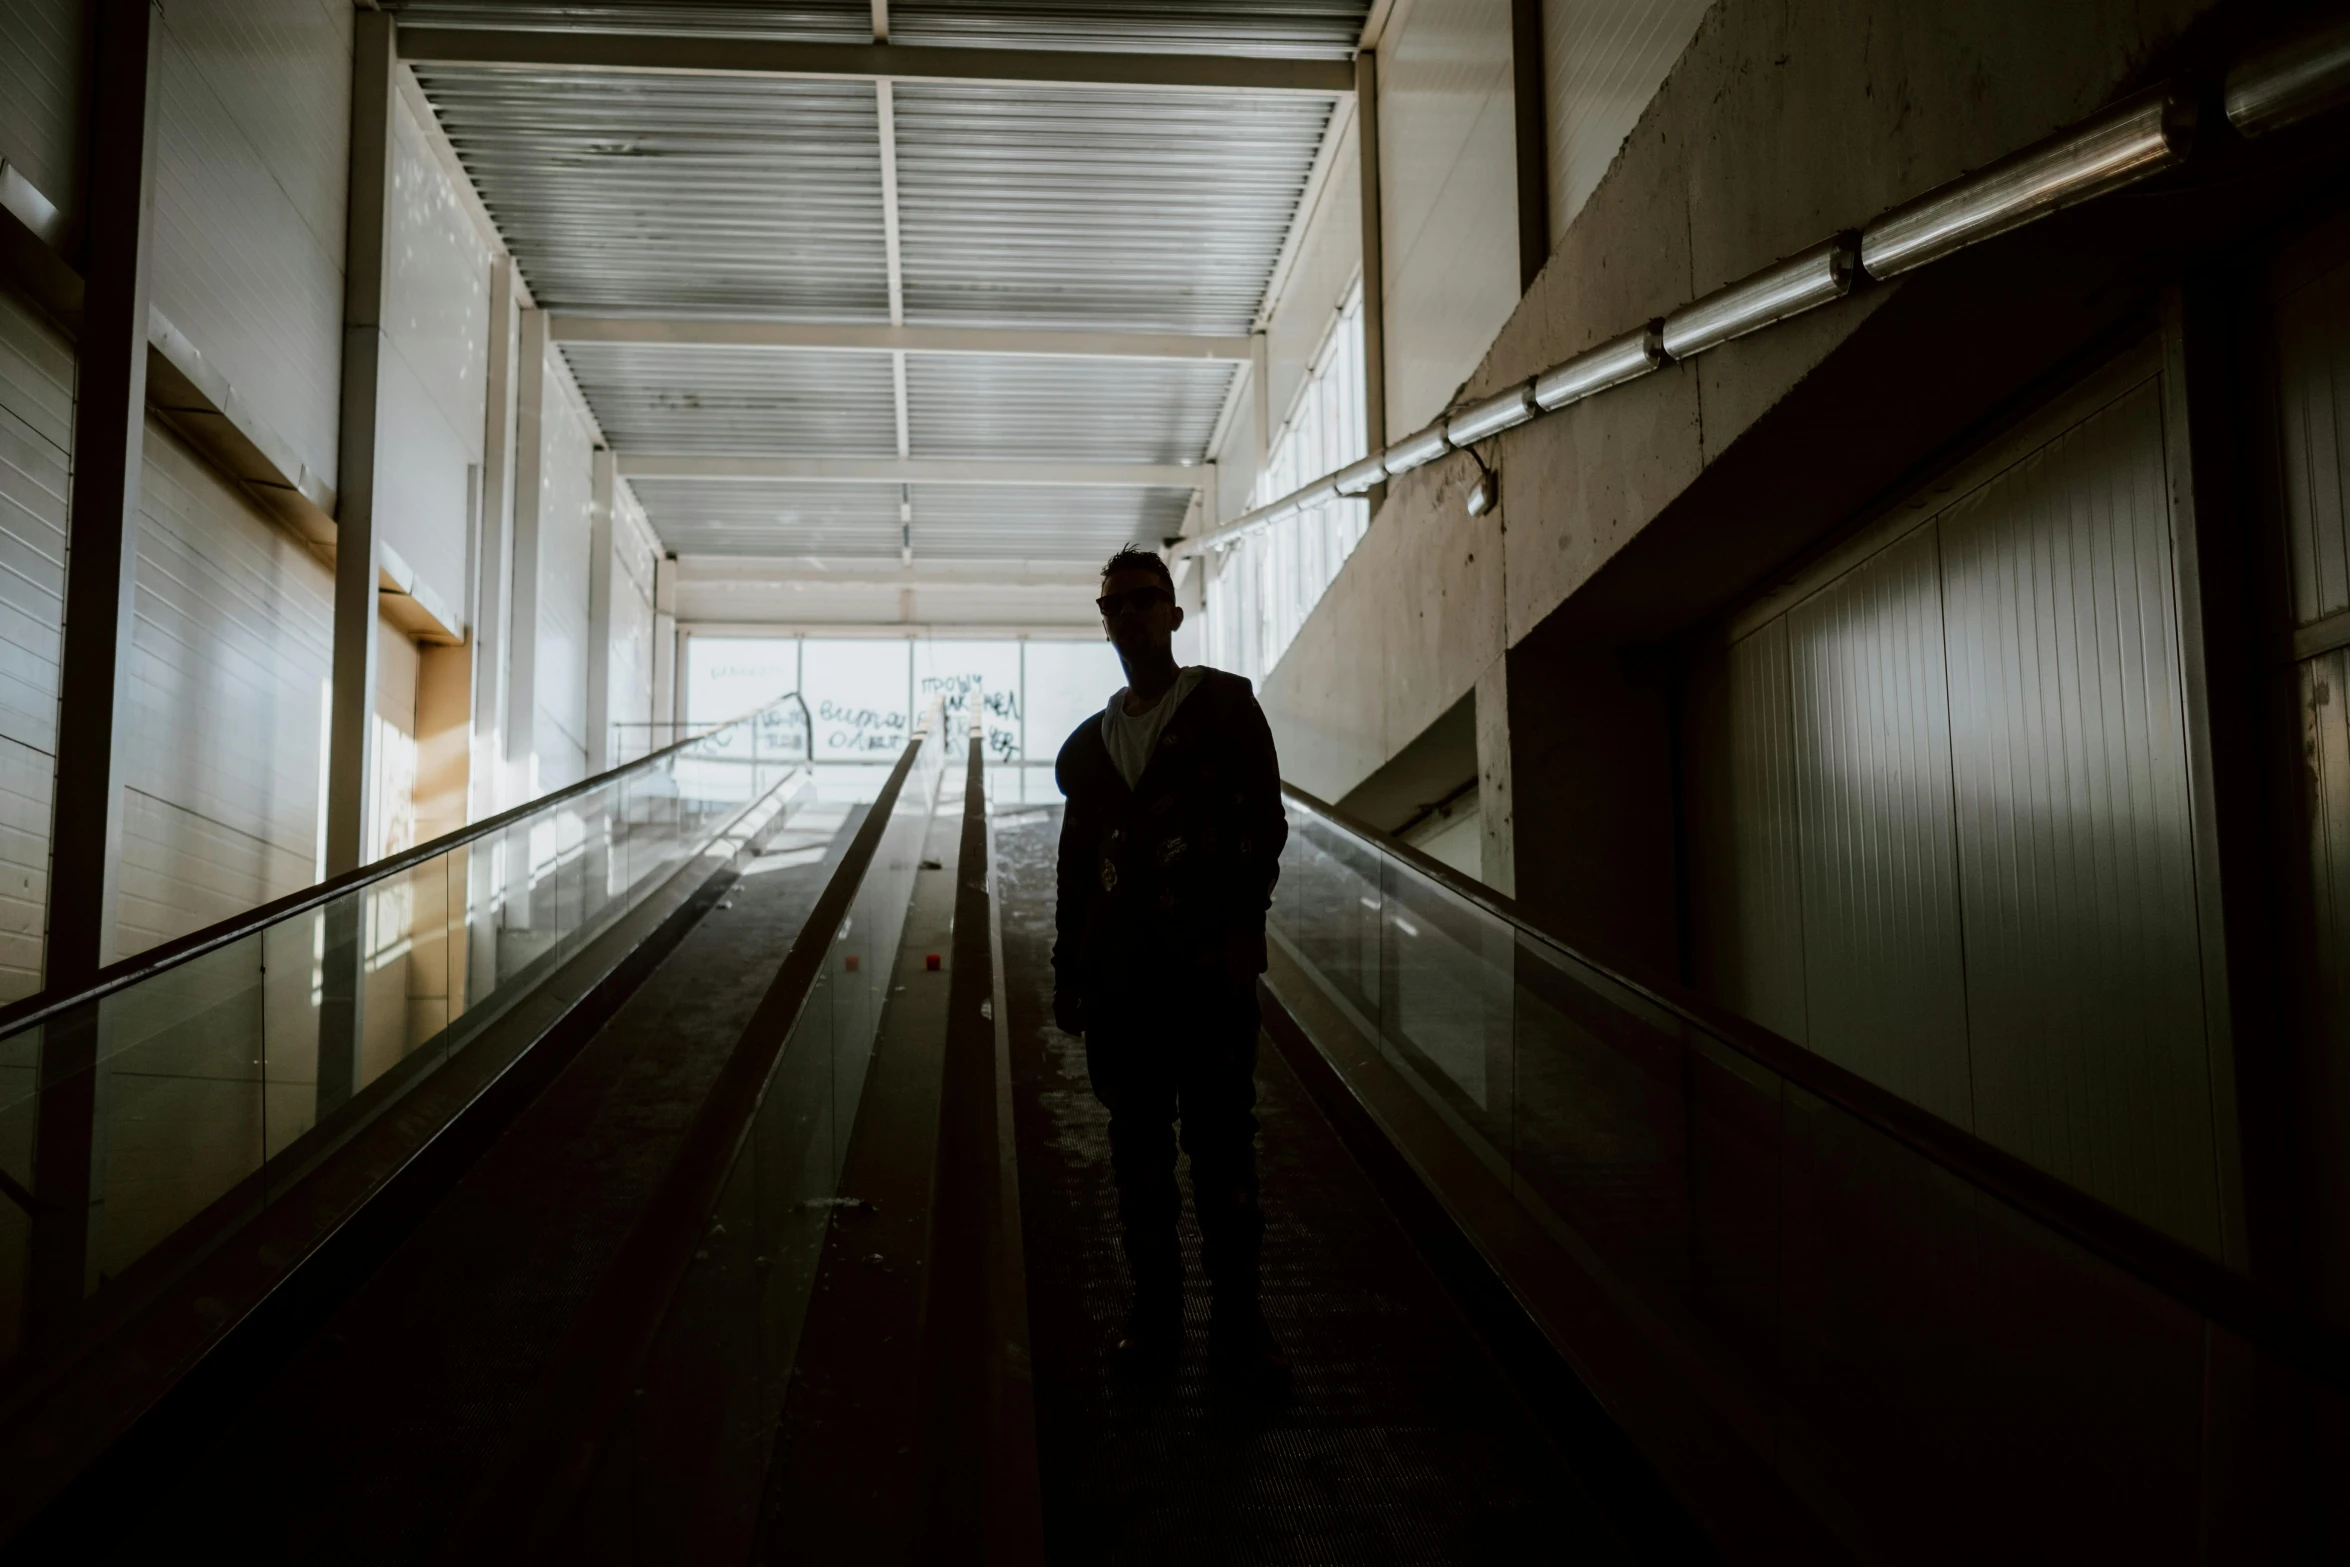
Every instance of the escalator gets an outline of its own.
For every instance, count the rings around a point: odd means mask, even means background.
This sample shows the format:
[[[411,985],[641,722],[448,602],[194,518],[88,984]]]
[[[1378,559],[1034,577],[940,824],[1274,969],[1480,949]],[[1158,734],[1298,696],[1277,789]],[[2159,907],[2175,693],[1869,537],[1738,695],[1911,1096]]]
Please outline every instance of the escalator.
[[[1561,945],[1509,901],[1296,790],[1260,999],[1267,1316],[1297,1368],[1283,1398],[1219,1386],[1195,1353],[1164,1381],[1112,1376],[1103,1353],[1126,1304],[1105,1138],[1078,1042],[1049,1026],[1055,809],[1012,803],[975,730],[935,707],[893,764],[849,783],[810,765],[805,710],[792,700],[497,819],[0,1013],[14,1340],[0,1369],[0,1551],[13,1560],[340,1562],[1953,1560],[2020,1554],[2097,1559],[2339,1559],[2350,1446],[2350,1356],[2341,1337],[2233,1274],[1768,1033]]]

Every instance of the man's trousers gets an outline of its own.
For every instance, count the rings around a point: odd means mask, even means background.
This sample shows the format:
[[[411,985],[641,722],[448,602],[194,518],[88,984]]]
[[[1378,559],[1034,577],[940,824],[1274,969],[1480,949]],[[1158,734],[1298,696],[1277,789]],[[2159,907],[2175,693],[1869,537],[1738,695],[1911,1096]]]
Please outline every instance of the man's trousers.
[[[1195,979],[1187,993],[1139,998],[1088,1028],[1085,1051],[1092,1091],[1110,1112],[1109,1132],[1124,1247],[1135,1287],[1139,1314],[1179,1314],[1182,1267],[1176,1231],[1181,1202],[1176,1180],[1177,1121],[1189,1163],[1194,1206],[1202,1237],[1202,1262],[1212,1284],[1218,1317],[1245,1320],[1257,1311],[1262,1223],[1255,1158],[1254,1068],[1260,1018],[1253,985],[1244,991]]]

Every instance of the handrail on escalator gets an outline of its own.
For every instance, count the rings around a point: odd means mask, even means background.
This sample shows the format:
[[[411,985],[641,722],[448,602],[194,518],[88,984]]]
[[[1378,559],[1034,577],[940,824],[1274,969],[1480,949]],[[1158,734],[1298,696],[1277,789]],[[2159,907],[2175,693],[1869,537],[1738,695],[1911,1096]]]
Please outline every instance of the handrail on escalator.
[[[795,691],[740,717],[707,728],[636,759],[522,803],[496,815],[341,874],[101,968],[87,981],[66,990],[45,989],[0,1008],[0,1035],[8,1034],[119,990],[176,965],[237,942],[273,924],[324,905],[354,889],[398,876],[457,848],[494,835],[576,797],[587,795],[632,774],[654,770],[686,749],[721,736],[746,735],[753,741],[750,760],[757,763],[757,740],[763,728],[794,705],[798,708],[802,744],[797,760],[807,762],[813,755],[813,720],[803,697]]]
[[[2067,1238],[2116,1268],[2337,1388],[2350,1389],[2350,1338],[2270,1288],[1815,1053],[1672,984],[1598,960],[1552,931],[1521,903],[1299,788],[1283,784],[1287,800],[1403,863],[1457,897],[1841,1110],[1987,1195]]]

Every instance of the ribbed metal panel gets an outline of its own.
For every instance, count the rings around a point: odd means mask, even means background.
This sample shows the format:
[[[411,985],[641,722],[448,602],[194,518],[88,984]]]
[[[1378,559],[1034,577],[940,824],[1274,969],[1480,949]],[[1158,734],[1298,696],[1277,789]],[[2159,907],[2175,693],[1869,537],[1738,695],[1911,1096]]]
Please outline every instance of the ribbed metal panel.
[[[1124,543],[1137,542],[1153,547],[1177,531],[1191,499],[1189,490],[1120,487],[969,485],[926,485],[913,487],[914,546],[918,559],[1053,558],[1105,559]]]
[[[893,457],[897,454],[892,369],[889,354],[626,344],[566,344],[561,349],[609,441],[618,451],[789,456]]]
[[[1543,28],[1546,63],[1551,228],[1554,246],[1607,172],[1624,141],[1691,38],[1713,0],[1543,0]]]
[[[888,313],[876,99],[870,84],[853,82],[446,67],[419,71],[420,80],[540,304],[549,308],[764,314],[818,321],[885,321]]]
[[[1794,706],[1786,620],[1782,616],[1729,646],[1706,671],[1693,745],[1697,956],[1700,982],[1719,1002],[1801,1044],[1808,1039]]]
[[[542,786],[560,786],[585,776],[587,699],[588,621],[593,499],[593,441],[589,428],[556,375],[546,376],[546,402],[541,426],[545,442],[541,473],[536,701],[536,734]]]
[[[1790,612],[1788,622],[1802,870],[1803,937],[1810,1048],[1962,1126],[1972,1126],[1966,1003],[1954,851],[1950,736],[1935,535],[1930,527],[1911,532]]]
[[[1024,457],[1159,463],[1201,462],[1236,367],[1221,363],[962,355],[916,355],[907,360],[912,453],[917,457]]]
[[[1113,325],[1139,330],[1242,332],[1251,326],[1332,109],[1328,100],[1284,95],[1053,89],[905,82],[896,88],[895,108],[906,308],[912,322],[984,325]]]
[[[1277,3],[1173,5],[1163,0],[1094,0],[1087,4],[1040,4],[1033,0],[957,0],[951,4],[891,4],[891,41],[912,44],[1023,47],[1347,59],[1353,53],[1369,8],[1367,0],[1281,0]]]
[[[900,491],[895,485],[860,483],[768,482],[637,478],[630,483],[665,546],[680,553],[765,556],[800,555],[852,558],[896,558],[901,548]]]
[[[2276,338],[2280,372],[2281,451],[2296,621],[2303,625],[2350,607],[2350,262],[2344,262],[2292,290],[2279,302]]]
[[[12,1000],[40,989],[54,771],[68,491],[75,365],[72,345],[12,293],[0,289],[0,566],[0,732],[0,1000]]]
[[[912,44],[1349,58],[1368,12],[1367,0],[1283,0],[1276,4],[1171,5],[1164,0],[1094,0],[1088,4],[1038,4],[1031,0],[962,0],[946,5],[891,5],[891,41]],[[866,0],[798,0],[779,6],[756,0],[575,4],[546,0],[386,0],[384,8],[418,24],[616,32],[653,31],[853,43],[871,40],[871,9]]]
[[[315,875],[322,685],[327,677],[332,639],[332,579],[327,566],[151,418],[145,432],[136,610],[129,682],[124,850],[118,939],[126,956],[309,884]]]
[[[795,0],[789,4],[772,4],[765,0],[701,0],[692,3],[666,3],[662,0],[596,4],[569,3],[565,0],[386,0],[382,8],[413,24],[565,31],[689,33],[802,41],[860,43],[872,41],[870,0]]]
[[[251,5],[174,7],[160,26],[161,84],[154,190],[153,303],[237,390],[261,423],[289,443],[301,462],[333,485],[338,457],[351,32],[350,12],[294,0],[255,0]]]
[[[0,157],[17,168],[51,202],[70,215],[78,198],[81,145],[78,115],[85,69],[86,29],[83,0],[10,0],[0,7]]]
[[[1977,1134],[2156,1226],[2215,1252],[2220,1239],[2177,621],[2158,382],[2151,380],[1952,507],[1941,520],[1958,845]]]

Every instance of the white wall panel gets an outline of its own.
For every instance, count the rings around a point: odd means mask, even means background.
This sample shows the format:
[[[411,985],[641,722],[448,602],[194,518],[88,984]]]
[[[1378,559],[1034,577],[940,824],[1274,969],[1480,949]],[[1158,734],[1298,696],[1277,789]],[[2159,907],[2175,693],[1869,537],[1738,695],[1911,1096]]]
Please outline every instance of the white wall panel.
[[[312,882],[315,869],[322,685],[327,680],[331,645],[331,573],[317,557],[265,517],[157,422],[149,420],[142,477],[140,550],[129,699],[126,828],[119,949],[125,956]]]
[[[489,321],[489,249],[426,143],[405,98],[395,97],[391,216],[386,311],[387,368],[379,442],[387,491],[381,519],[384,537],[445,605],[466,603],[471,467],[481,462]]]
[[[611,754],[617,763],[643,753],[650,731],[643,727],[652,717],[654,650],[654,571],[658,548],[641,509],[624,481],[615,485],[614,563],[608,673],[608,718],[616,727]]]
[[[1542,0],[1550,236],[1554,249],[1601,179],[1712,4],[1713,0]]]
[[[1912,532],[1792,611],[1789,617],[1798,820],[1802,862],[1803,951],[1810,1048],[1962,1126],[1972,1126],[1964,984],[1955,875],[1949,720],[1934,536],[1930,528]]]
[[[74,367],[71,346],[47,322],[12,294],[0,289],[0,1002],[29,994],[40,988],[62,615],[63,568]]]
[[[1419,0],[1408,12],[1401,36],[1383,50],[1380,80],[1383,245],[1386,287],[1387,427],[1391,435],[1407,434],[1439,414],[1482,359],[1519,300],[1510,9],[1509,0]]]
[[[1801,850],[1797,823],[1795,717],[1786,620],[1781,616],[1722,651],[1702,671],[1693,745],[1692,873],[1705,879],[1694,900],[1701,927],[1694,945],[1698,982],[1721,1003],[1799,1043],[1807,1043]]]
[[[2185,683],[2159,378],[2151,367],[2114,369],[2008,453],[1920,497],[1939,508],[1697,668],[1689,721],[1694,970],[1723,1002],[2163,1231],[2216,1254],[2223,1249],[2221,1130],[2214,1122],[2216,1058],[2207,1019],[2189,778]],[[2311,753],[2329,787],[2322,711]]]
[[[81,147],[79,112],[85,70],[86,0],[8,0],[0,6],[0,158],[15,166],[48,200],[70,215],[77,204]]]
[[[1950,508],[1940,520],[1976,1132],[2162,1229],[2218,1252],[2220,1225],[2192,847],[2181,666],[2158,381],[2151,380]]]
[[[585,777],[587,638],[593,442],[588,422],[566,390],[550,349],[543,420],[544,454],[541,470],[536,739],[541,789],[557,788]]]
[[[1359,143],[1351,120],[1332,161],[1315,210],[1308,218],[1280,298],[1267,324],[1268,376],[1270,422],[1277,431],[1304,383],[1314,357],[1361,269]],[[1252,439],[1246,432],[1254,411],[1246,410],[1234,421],[1241,449]],[[1252,475],[1242,474],[1243,487]]]
[[[192,0],[173,6],[161,25],[162,85],[155,204],[154,304],[235,387],[263,425],[287,442],[304,465],[333,484],[337,459],[344,205],[341,196],[347,162],[351,13],[318,0]]]
[[[0,1000],[16,999],[40,989],[47,889],[71,425],[73,360],[67,341],[13,295],[0,290]]]

